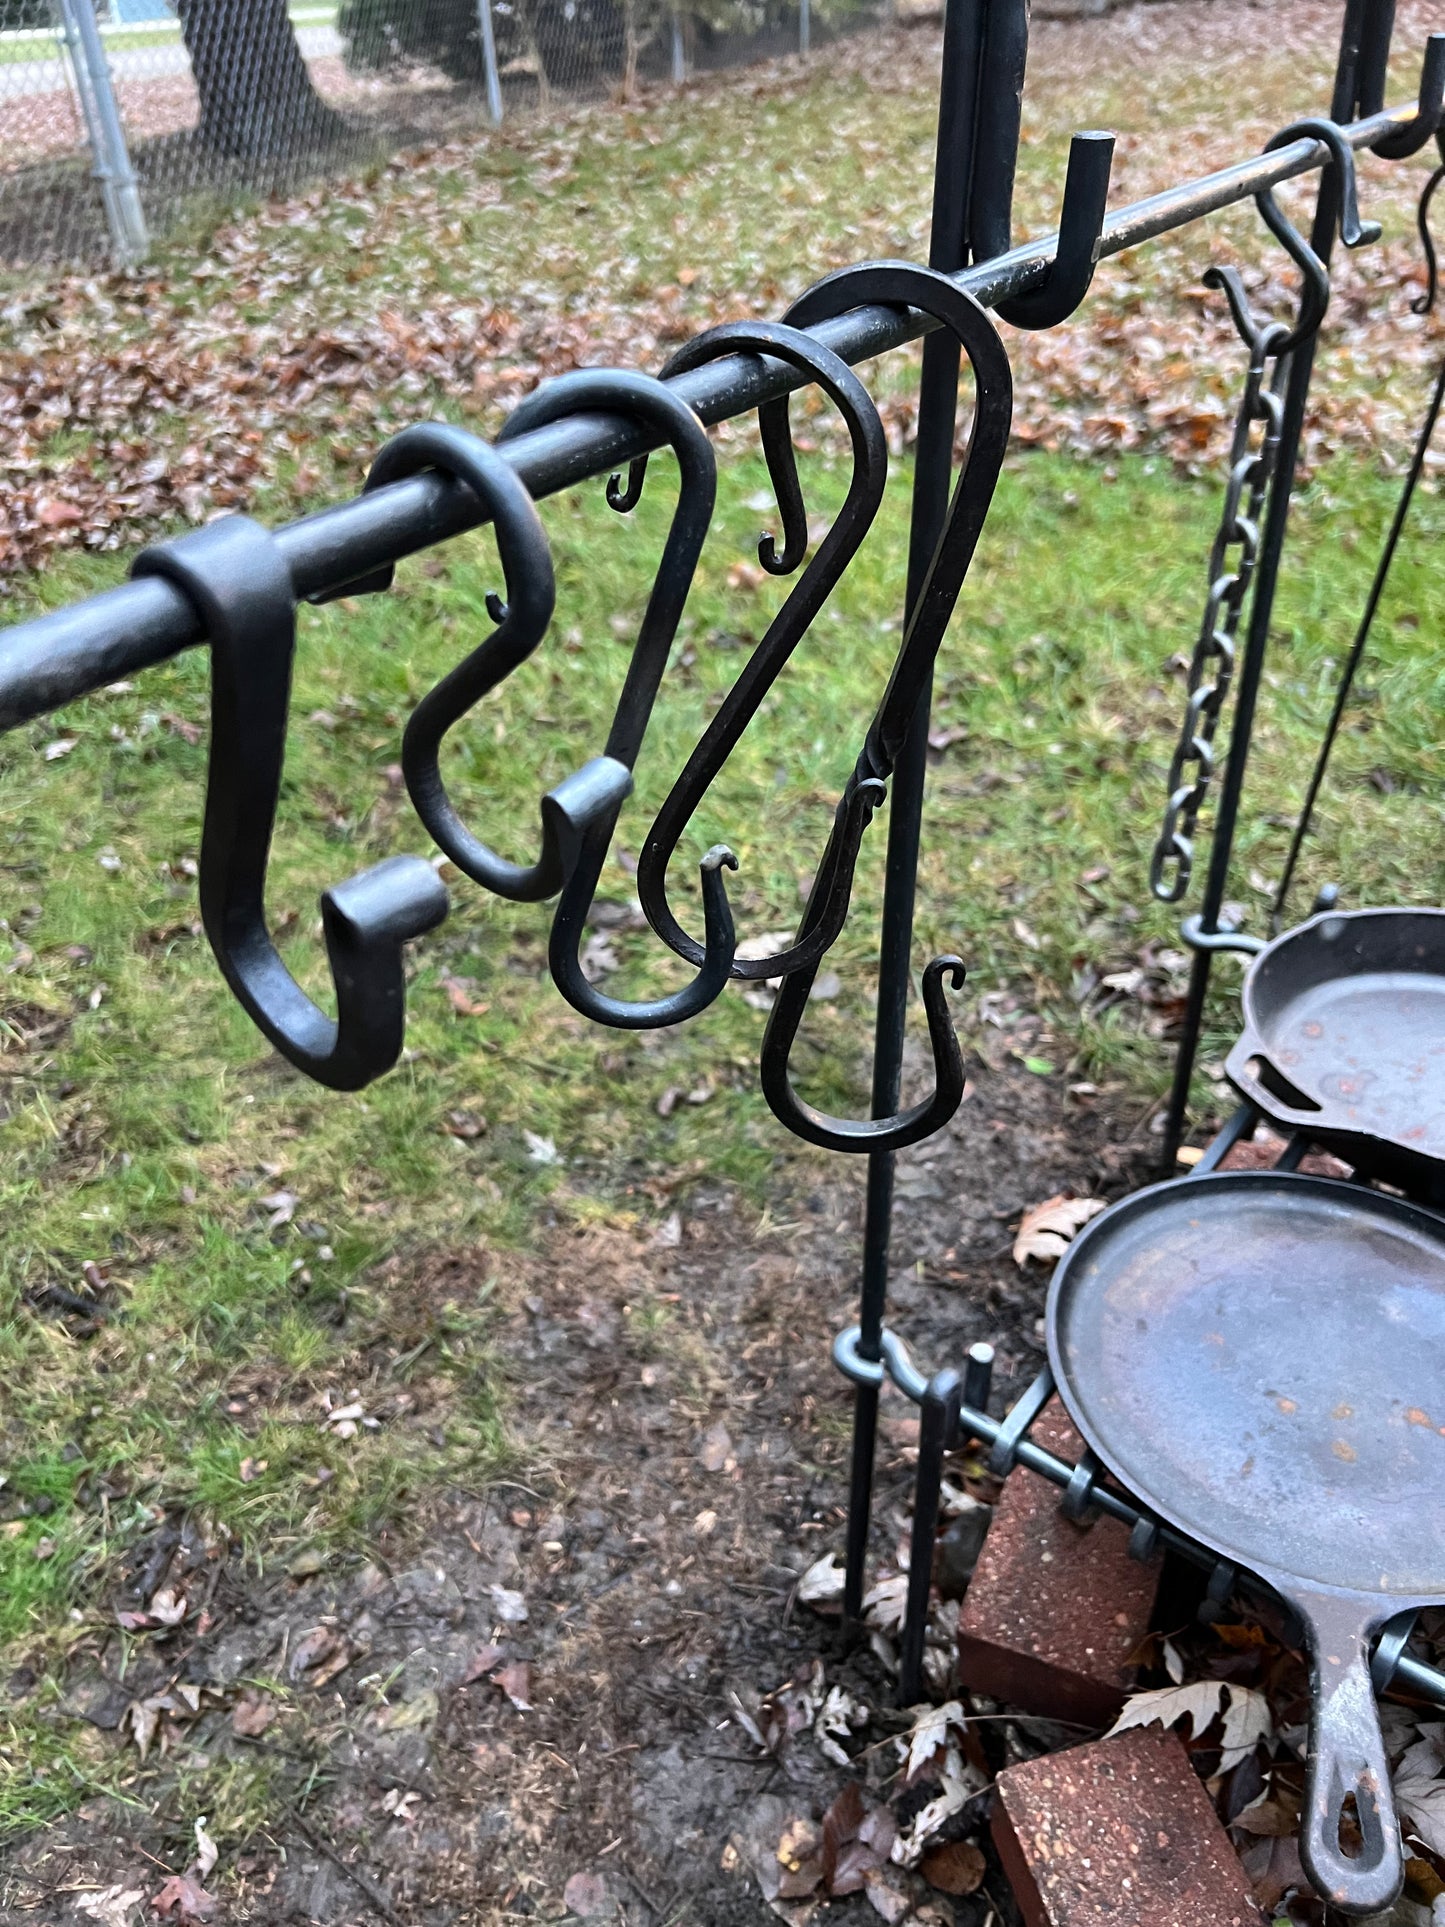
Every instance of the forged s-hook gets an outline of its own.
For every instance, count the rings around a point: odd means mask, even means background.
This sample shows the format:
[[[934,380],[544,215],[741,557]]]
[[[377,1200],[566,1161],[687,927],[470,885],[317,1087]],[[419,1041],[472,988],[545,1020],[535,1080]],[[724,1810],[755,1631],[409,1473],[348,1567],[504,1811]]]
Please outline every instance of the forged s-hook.
[[[506,589],[505,602],[489,594],[488,609],[498,628],[424,696],[408,720],[402,742],[402,768],[414,808],[437,845],[469,878],[510,901],[539,901],[558,893],[577,858],[587,823],[617,809],[633,787],[630,769],[610,757],[595,758],[541,799],[541,854],[526,866],[499,857],[461,822],[440,773],[440,749],[446,733],[539,646],[550,623],[555,603],[554,574],[546,537],[531,498],[506,460],[480,439],[447,423],[423,423],[405,429],[385,444],[372,463],[363,491],[369,492],[424,470],[440,471],[472,489],[494,526]]]
[[[1433,310],[1438,293],[1438,265],[1437,254],[1429,221],[1431,206],[1438,188],[1445,177],[1445,130],[1437,135],[1437,145],[1441,154],[1441,164],[1431,174],[1422,192],[1417,213],[1417,223],[1426,262],[1427,282],[1425,292],[1411,303],[1412,312],[1418,315],[1427,315]]]
[[[1304,283],[1299,316],[1293,329],[1267,351],[1278,357],[1287,356],[1318,330],[1330,299],[1330,277],[1323,263],[1281,209],[1272,189],[1264,189],[1256,198],[1257,206],[1268,227],[1302,271]],[[1356,167],[1353,149],[1337,124],[1325,118],[1309,118],[1293,123],[1273,136],[1263,151],[1268,153],[1308,137],[1325,145],[1332,155],[1328,170],[1336,175],[1340,203],[1339,216],[1340,236],[1346,247],[1354,249],[1377,241],[1382,231],[1379,222],[1361,220],[1358,208]],[[1216,284],[1226,287],[1241,333],[1250,339],[1243,316],[1248,316],[1247,302],[1242,310],[1227,279]],[[1214,271],[1228,278],[1231,270]],[[1259,327],[1250,315],[1249,327]]]
[[[933,317],[953,332],[969,361],[975,384],[974,418],[968,446],[944,526],[907,621],[901,647],[844,797],[800,927],[801,941],[825,912],[843,856],[842,837],[851,799],[864,789],[877,794],[897,763],[912,716],[921,700],[988,513],[1007,447],[1012,415],[1012,379],[1007,354],[986,310],[945,275],[910,263],[880,262],[840,271],[811,288],[787,314],[792,325],[809,326],[866,304],[908,305]],[[761,1085],[770,1109],[795,1134],[824,1148],[858,1151],[901,1149],[930,1135],[951,1117],[963,1098],[963,1059],[946,1006],[945,979],[958,989],[964,980],[964,964],[955,956],[943,956],[924,969],[922,990],[934,1067],[934,1089],[930,1097],[889,1117],[851,1120],[824,1114],[803,1103],[792,1086],[788,1063],[816,973],[816,964],[784,976],[769,1018],[761,1049]]]
[[[199,882],[201,916],[214,954],[233,993],[274,1047],[307,1076],[333,1089],[357,1090],[391,1067],[401,1053],[404,1031],[403,944],[443,921],[448,894],[430,864],[418,857],[396,855],[323,894],[320,908],[338,1008],[333,1022],[291,978],[270,937],[265,916],[265,879],[283,767],[295,633],[295,593],[289,569],[273,536],[245,516],[230,516],[139,555],[131,575],[165,577],[188,597],[204,623],[211,651],[211,730]]]
[[[681,469],[678,501],[605,748],[605,756],[631,772],[635,765],[712,515],[716,485],[714,454],[700,419],[675,392],[655,378],[630,371],[586,369],[555,378],[521,403],[509,418],[498,441],[503,443],[531,430],[581,414],[625,415],[672,446]],[[711,1005],[728,981],[737,944],[721,869],[737,868],[736,859],[724,845],[711,849],[700,866],[706,940],[700,969],[692,983],[664,997],[644,1002],[624,1002],[601,993],[587,980],[580,963],[580,944],[623,799],[619,796],[591,817],[580,834],[574,867],[564,883],[551,928],[548,965],[563,997],[583,1015],[615,1028],[652,1029],[683,1021]],[[607,491],[614,507],[625,504],[616,476]]]
[[[698,964],[704,949],[681,928],[666,897],[666,871],[678,842],[781,671],[817,617],[866,536],[882,500],[887,474],[887,443],[876,409],[859,379],[839,357],[794,327],[772,323],[735,323],[709,330],[674,355],[663,371],[665,379],[731,354],[769,355],[807,374],[826,392],[844,418],[851,440],[853,468],[845,501],[811,563],[780,608],[694,750],[655,819],[639,856],[637,892],[652,929],[677,953]],[[836,938],[847,915],[854,861],[875,801],[861,795],[845,804],[839,830],[844,860],[835,866],[833,892],[806,939],[771,957],[734,961],[731,974],[738,979],[767,979],[819,961]],[[789,491],[801,518],[803,505],[789,428],[787,397],[760,407],[760,427],[785,525],[785,547],[774,573],[794,554],[798,539],[789,525]],[[758,546],[765,567],[774,539],[765,533]],[[805,518],[800,541],[807,542]]]

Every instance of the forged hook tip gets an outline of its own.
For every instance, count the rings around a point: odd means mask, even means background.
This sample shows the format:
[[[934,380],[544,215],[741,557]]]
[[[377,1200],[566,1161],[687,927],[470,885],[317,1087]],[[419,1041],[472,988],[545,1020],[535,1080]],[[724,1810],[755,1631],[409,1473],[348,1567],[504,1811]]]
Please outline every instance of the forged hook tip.
[[[509,605],[497,591],[487,591],[485,598],[485,606],[492,621],[498,624],[505,623],[509,614]]]
[[[625,484],[620,472],[614,472],[609,476],[606,486],[606,499],[610,508],[619,513],[629,513],[635,509],[642,495],[646,471],[646,457],[630,462]]]
[[[757,547],[757,553],[760,565],[770,574],[780,576],[792,573],[802,559],[802,553],[796,551],[794,544],[786,543],[781,553],[777,548],[775,536],[767,530],[760,532]]]
[[[700,869],[704,877],[716,875],[724,867],[736,872],[739,868],[739,860],[730,847],[720,844],[711,847],[701,861]]]

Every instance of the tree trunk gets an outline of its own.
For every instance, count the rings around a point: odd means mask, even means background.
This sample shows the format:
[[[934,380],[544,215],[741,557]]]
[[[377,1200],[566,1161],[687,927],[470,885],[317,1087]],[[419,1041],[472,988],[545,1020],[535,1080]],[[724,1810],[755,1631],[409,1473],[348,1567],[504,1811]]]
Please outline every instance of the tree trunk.
[[[309,152],[336,138],[346,124],[315,92],[290,21],[286,0],[179,0],[179,18],[200,99],[199,139],[210,151],[234,158],[284,160]]]

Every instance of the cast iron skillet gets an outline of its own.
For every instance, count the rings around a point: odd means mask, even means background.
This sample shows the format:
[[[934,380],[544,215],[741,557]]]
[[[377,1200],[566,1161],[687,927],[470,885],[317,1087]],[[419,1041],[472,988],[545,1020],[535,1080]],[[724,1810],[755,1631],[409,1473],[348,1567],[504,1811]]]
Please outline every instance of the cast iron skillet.
[[[1403,1878],[1401,1847],[1366,1654],[1371,1634],[1399,1612],[1445,1601],[1445,1220],[1419,1206],[1335,1180],[1268,1171],[1217,1174],[1150,1187],[1099,1215],[1070,1246],[1053,1277],[1046,1320],[1050,1360],[1063,1400],[1088,1445],[1145,1506],[1210,1550],[1254,1573],[1297,1609],[1311,1639],[1313,1699],[1301,1859],[1320,1894],[1349,1915],[1371,1916],[1392,1904]],[[1340,1846],[1340,1817],[1353,1794],[1364,1847],[1353,1857]]]
[[[1253,959],[1243,988],[1244,1032],[1229,1055],[1226,1072],[1238,1090],[1272,1120],[1336,1148],[1353,1164],[1445,1204],[1445,910],[1389,908],[1325,913],[1274,940]]]

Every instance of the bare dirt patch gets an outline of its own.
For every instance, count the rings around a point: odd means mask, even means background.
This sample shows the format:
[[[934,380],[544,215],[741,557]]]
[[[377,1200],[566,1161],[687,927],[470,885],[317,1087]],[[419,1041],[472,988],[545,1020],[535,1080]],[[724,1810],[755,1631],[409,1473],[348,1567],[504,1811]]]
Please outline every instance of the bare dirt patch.
[[[620,1224],[573,1200],[528,1256],[458,1250],[393,1261],[385,1279],[406,1342],[488,1286],[506,1309],[496,1350],[507,1378],[517,1474],[484,1490],[438,1492],[352,1562],[293,1558],[257,1572],[186,1519],[166,1518],[134,1549],[109,1612],[130,1626],[77,1648],[62,1715],[90,1723],[110,1746],[146,1742],[152,1769],[163,1754],[169,1787],[148,1815],[99,1799],[9,1856],[9,1918],[87,1919],[70,1909],[111,1891],[155,1894],[193,1858],[186,1764],[223,1757],[269,1768],[267,1806],[251,1842],[208,1877],[218,1920],[484,1922],[537,1917],[743,1924],[772,1918],[750,1867],[794,1819],[816,1822],[851,1777],[903,1825],[929,1792],[900,1780],[892,1683],[878,1654],[796,1602],[799,1575],[842,1539],[849,1401],[826,1347],[853,1315],[863,1173],[786,1165],[761,1220],[707,1181]],[[1019,1271],[1009,1249],[1023,1209],[1060,1189],[1111,1196],[1146,1174],[1144,1122],[1022,1066],[1034,1022],[1022,1015],[972,1067],[972,1092],[948,1133],[902,1159],[894,1319],[924,1361],[940,1363],[980,1337],[999,1346],[999,1395],[1009,1396],[1037,1369],[1044,1270]],[[874,1506],[877,1569],[896,1571],[911,1489],[911,1407],[889,1403]],[[993,1864],[974,1895],[950,1897],[895,1869],[898,1890],[937,1919],[975,1927],[1012,1907]],[[807,1708],[835,1684],[869,1709],[835,1763],[818,1749]],[[839,1927],[879,1917],[862,1895],[831,1904]],[[950,1820],[948,1835],[978,1833],[977,1799]],[[750,1738],[738,1702],[776,1739],[770,1752]],[[192,1607],[174,1628],[163,1617],[184,1596]]]

